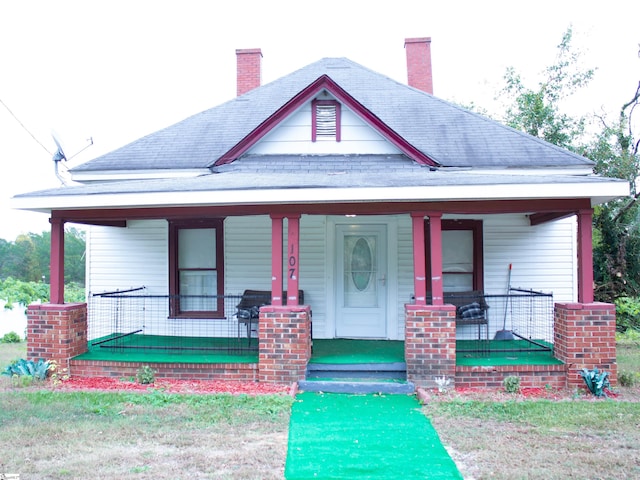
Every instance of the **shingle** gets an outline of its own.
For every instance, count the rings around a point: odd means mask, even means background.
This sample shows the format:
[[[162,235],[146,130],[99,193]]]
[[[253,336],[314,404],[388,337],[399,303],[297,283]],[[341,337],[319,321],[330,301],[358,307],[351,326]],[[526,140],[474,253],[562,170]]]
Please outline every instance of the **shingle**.
[[[592,162],[584,158],[433,96],[393,80],[344,58],[325,58],[230,101],[192,116],[171,126],[146,136],[114,151],[74,168],[74,173],[104,170],[170,169],[205,168],[210,166],[293,97],[325,73],[357,101],[417,149],[443,166],[460,167],[502,167],[509,168],[591,166]]]

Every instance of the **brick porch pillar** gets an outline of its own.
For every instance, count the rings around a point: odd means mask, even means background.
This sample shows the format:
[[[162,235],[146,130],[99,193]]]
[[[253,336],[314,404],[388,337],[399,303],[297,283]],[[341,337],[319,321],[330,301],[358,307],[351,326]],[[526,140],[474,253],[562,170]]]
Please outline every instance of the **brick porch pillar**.
[[[56,361],[61,368],[69,368],[69,362],[71,358],[87,351],[87,303],[68,303],[66,304],[36,304],[28,306],[27,313],[27,358],[36,361],[40,359]]]
[[[554,356],[564,362],[567,366],[568,377],[567,381],[568,387],[586,386],[579,373],[583,368],[605,370],[610,373],[610,381],[614,386],[617,381],[617,373],[615,331],[616,324],[615,305],[602,303],[556,303],[554,311],[555,318],[554,327]]]
[[[275,306],[260,307],[259,330],[259,349],[258,380],[262,382],[286,384],[296,382],[305,378],[307,364],[311,356],[311,332],[310,305]]]
[[[417,386],[427,388],[436,388],[435,379],[443,376],[451,380],[450,388],[454,386],[456,369],[456,354],[455,349],[456,333],[455,320],[456,308],[452,305],[405,305],[405,359],[407,370],[407,378]]]

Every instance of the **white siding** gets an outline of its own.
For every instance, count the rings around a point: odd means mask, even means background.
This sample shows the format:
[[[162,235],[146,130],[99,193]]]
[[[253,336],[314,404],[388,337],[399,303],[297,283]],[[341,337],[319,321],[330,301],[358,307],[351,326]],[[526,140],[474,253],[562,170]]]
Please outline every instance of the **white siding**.
[[[148,294],[157,295],[168,295],[168,223],[164,220],[146,220],[144,221],[129,221],[126,228],[92,226],[87,233],[89,255],[87,259],[87,288],[90,293],[97,293],[135,287],[146,286]]]
[[[490,294],[505,294],[507,289],[509,264],[512,264],[511,286],[553,293],[555,301],[576,301],[576,286],[575,281],[577,268],[576,249],[576,228],[575,217],[564,219],[535,226],[530,226],[527,218],[523,215],[494,215],[484,217],[483,227],[484,237],[484,267],[485,291]]]
[[[325,140],[311,141],[311,106],[309,102],[277,126],[248,151],[249,154],[304,154],[308,155],[327,154],[396,154],[401,152],[349,109],[342,105],[341,110],[341,141]]]
[[[225,294],[241,294],[245,289],[271,290],[271,219],[267,216],[245,216],[243,217],[228,217],[224,222],[225,245],[224,253],[225,257]]]
[[[413,271],[413,234],[411,217],[408,215],[404,215],[399,218],[398,225],[398,295],[397,310],[398,320],[396,336],[399,339],[404,339],[404,329],[405,311],[404,306],[413,302],[412,298],[414,294]]]
[[[484,287],[487,294],[506,294],[509,263],[513,265],[511,286],[554,293],[554,301],[576,301],[576,225],[574,217],[531,227],[525,215],[488,215],[469,217],[483,220],[484,266]],[[130,221],[127,228],[93,227],[88,231],[87,286],[91,293],[146,285],[148,294],[165,296],[168,292],[168,224],[165,220]],[[352,221],[339,217],[311,216],[303,215],[301,219],[300,258],[300,287],[305,292],[305,303],[311,306],[313,317],[313,330],[315,338],[331,338],[335,330],[334,307],[334,247],[336,222]],[[246,289],[271,290],[271,219],[267,216],[228,217],[224,224],[225,242],[225,294],[240,294]],[[352,222],[387,223],[389,235],[388,248],[389,338],[403,339],[404,334],[404,305],[410,303],[413,292],[413,255],[411,218],[408,214],[399,216],[357,217]],[[174,320],[166,320],[166,331],[172,331]],[[214,325],[193,319],[194,325]],[[231,318],[234,312],[229,310],[226,315]],[[206,328],[199,327],[204,335]],[[286,220],[284,237],[286,245]]]
[[[147,220],[145,221],[129,221],[126,228],[92,226],[87,232],[88,255],[87,260],[87,289],[89,294],[120,290],[145,286],[144,295],[168,295],[168,223],[164,220]],[[108,300],[93,299],[89,297],[89,302],[101,302],[102,308],[90,308],[88,335],[90,340],[116,332],[127,333],[141,329],[148,334],[164,334],[173,327],[168,320],[168,302],[156,300],[152,307],[150,302],[142,309],[140,301],[129,301],[120,305],[118,310],[112,310]]]
[[[225,291],[230,294],[240,294],[246,289],[271,290],[271,219],[267,216],[249,216],[245,217],[229,217],[225,222]],[[300,266],[300,279],[299,288],[304,290],[304,302],[312,307],[314,332],[323,332],[325,328],[326,315],[325,268],[326,264],[325,241],[325,216],[305,216],[301,218],[300,252],[299,256]],[[286,249],[287,221],[284,225],[284,249]],[[283,286],[286,290],[286,276]]]

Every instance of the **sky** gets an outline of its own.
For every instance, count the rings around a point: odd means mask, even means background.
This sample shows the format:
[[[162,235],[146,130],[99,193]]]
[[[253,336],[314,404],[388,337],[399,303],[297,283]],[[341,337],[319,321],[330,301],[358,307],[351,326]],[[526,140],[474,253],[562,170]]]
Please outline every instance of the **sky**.
[[[430,37],[435,96],[463,104],[475,104],[492,112],[507,67],[514,67],[528,86],[535,87],[544,68],[553,64],[562,35],[570,26],[574,33],[574,46],[582,52],[581,63],[586,68],[597,68],[594,80],[567,107],[577,114],[618,112],[621,105],[631,98],[640,80],[640,1],[628,0],[595,1],[587,0],[538,0],[534,2],[450,0],[340,1],[305,2],[293,0],[219,2],[187,0],[111,0],[107,1],[25,0],[18,2],[0,1],[0,210],[0,238],[13,241],[19,234],[49,230],[47,214],[11,210],[10,198],[16,194],[62,186],[54,172],[52,131],[56,133],[69,160],[61,165],[61,172],[235,97],[236,49],[260,48],[262,52],[262,79],[263,85],[324,57],[344,57],[406,84],[405,38]]]

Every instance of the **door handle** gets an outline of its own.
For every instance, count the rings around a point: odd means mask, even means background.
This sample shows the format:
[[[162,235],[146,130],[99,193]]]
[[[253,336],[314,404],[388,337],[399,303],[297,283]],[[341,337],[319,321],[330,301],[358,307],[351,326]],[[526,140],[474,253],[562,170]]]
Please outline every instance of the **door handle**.
[[[381,282],[382,286],[386,286],[386,276],[384,273],[381,278],[378,280]]]

